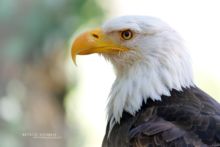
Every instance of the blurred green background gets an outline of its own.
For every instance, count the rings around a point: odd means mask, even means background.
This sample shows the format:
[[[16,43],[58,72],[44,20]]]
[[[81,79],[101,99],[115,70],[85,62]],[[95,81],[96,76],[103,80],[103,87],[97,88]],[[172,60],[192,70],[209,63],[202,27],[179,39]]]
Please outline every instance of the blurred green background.
[[[65,106],[65,98],[69,91],[74,89],[77,84],[77,75],[72,75],[70,81],[66,72],[67,59],[69,55],[68,41],[70,40],[72,34],[83,24],[91,23],[96,26],[104,17],[103,9],[97,1],[93,0],[1,0],[0,3],[0,147],[58,147],[73,146],[80,147],[84,145],[86,138],[81,133],[80,127],[74,122],[68,123],[69,118],[65,117],[68,110]],[[74,114],[71,119],[74,121]],[[47,139],[48,136],[53,136],[49,139]]]

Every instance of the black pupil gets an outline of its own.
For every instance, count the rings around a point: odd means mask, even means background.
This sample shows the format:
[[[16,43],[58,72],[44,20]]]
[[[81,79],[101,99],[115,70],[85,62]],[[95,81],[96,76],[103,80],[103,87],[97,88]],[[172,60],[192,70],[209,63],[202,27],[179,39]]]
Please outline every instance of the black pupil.
[[[125,37],[129,37],[130,36],[130,32],[129,31],[125,31],[124,34]]]

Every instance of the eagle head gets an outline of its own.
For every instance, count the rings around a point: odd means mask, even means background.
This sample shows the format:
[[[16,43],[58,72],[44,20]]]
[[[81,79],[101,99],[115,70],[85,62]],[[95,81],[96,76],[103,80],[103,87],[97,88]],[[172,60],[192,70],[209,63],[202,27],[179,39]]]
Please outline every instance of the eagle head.
[[[146,16],[122,16],[110,20],[104,23],[102,27],[91,30],[82,34],[76,38],[72,45],[72,57],[75,63],[76,55],[83,55],[95,53],[99,53],[112,63],[115,69],[116,78],[111,90],[107,107],[108,111],[108,118],[112,125],[120,122],[123,111],[125,111],[133,115],[139,110],[143,102],[147,102],[147,99],[160,100],[162,95],[169,96],[172,89],[180,91],[184,88],[194,86],[193,82],[190,58],[186,48],[183,43],[183,41],[177,32],[171,28],[168,24],[157,18]]]

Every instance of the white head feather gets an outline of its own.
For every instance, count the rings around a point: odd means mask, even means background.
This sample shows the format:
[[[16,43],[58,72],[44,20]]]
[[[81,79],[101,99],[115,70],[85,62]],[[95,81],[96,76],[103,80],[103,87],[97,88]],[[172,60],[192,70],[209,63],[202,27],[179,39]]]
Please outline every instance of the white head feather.
[[[170,91],[173,89],[180,91],[184,88],[194,86],[190,58],[181,38],[171,27],[162,21],[156,18],[144,16],[122,16],[106,22],[102,27],[105,33],[116,43],[128,48],[130,51],[112,55],[106,54],[102,54],[106,59],[110,60],[115,68],[116,74],[116,79],[112,87],[109,97],[109,101],[107,106],[108,112],[108,118],[110,122],[110,128],[112,128],[115,123],[120,123],[120,119],[124,110],[133,115],[140,109],[143,101],[146,102],[150,98],[153,100],[161,100],[161,95],[170,96]],[[130,40],[124,40],[120,39],[119,31],[130,29],[133,33],[133,38]]]

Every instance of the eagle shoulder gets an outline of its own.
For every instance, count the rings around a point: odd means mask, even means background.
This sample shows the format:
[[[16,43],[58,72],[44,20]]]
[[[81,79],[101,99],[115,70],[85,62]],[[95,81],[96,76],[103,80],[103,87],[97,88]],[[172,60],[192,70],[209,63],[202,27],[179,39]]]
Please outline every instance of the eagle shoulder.
[[[213,99],[205,93],[199,89],[191,87],[182,91],[171,90],[171,97],[162,96],[162,101],[153,101],[149,99],[146,104],[144,103],[139,111],[134,117],[124,112],[122,119],[120,124],[116,124],[113,129],[109,137],[105,136],[103,143],[103,147],[134,147],[159,146],[164,147],[168,146],[179,147],[191,147],[220,146],[220,105]],[[108,133],[108,126],[107,131]]]

